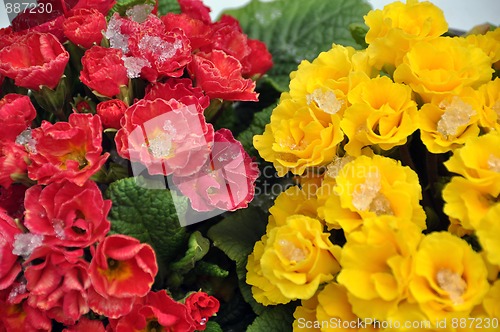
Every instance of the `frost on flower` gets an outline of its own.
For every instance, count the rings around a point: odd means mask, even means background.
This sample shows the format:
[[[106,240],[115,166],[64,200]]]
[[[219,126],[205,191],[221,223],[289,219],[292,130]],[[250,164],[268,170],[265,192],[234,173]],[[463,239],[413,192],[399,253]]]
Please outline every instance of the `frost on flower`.
[[[440,103],[439,107],[446,110],[441,117],[437,124],[437,131],[445,137],[458,135],[460,127],[467,125],[471,119],[476,113],[472,106],[466,103],[458,97],[454,96],[451,102],[444,101]]]
[[[129,52],[128,46],[128,42],[129,36],[125,35],[121,33],[121,27],[122,23],[120,20],[118,15],[113,15],[110,20],[106,31],[104,35],[108,39],[110,43],[110,47],[113,48],[120,49],[125,54]]]
[[[336,114],[342,107],[344,102],[342,100],[338,100],[334,92],[332,91],[324,91],[319,88],[314,90],[311,94],[307,95],[307,102],[310,106],[313,102],[324,112],[330,114]]]
[[[32,138],[32,133],[31,128],[27,128],[27,129],[20,133],[16,138],[15,143],[21,145],[25,146],[26,151],[30,153],[36,153],[36,140]]]
[[[355,157],[348,155],[347,155],[343,157],[335,156],[333,161],[325,167],[327,168],[326,172],[326,175],[332,178],[336,178],[337,177],[344,166],[355,159]]]
[[[138,45],[140,51],[145,52],[149,52],[153,54],[156,58],[158,62],[162,63],[171,58],[176,54],[178,50],[182,48],[182,42],[180,39],[176,39],[173,43],[165,41],[161,37],[155,36],[145,35],[140,41]]]
[[[25,259],[29,257],[34,250],[43,244],[44,235],[28,233],[24,233],[22,234],[16,234],[12,252],[15,255],[21,256]]]
[[[137,5],[127,10],[126,13],[127,17],[132,20],[139,23],[143,23],[146,20],[153,10],[154,6],[147,4],[140,4],[142,5]]]
[[[12,301],[17,297],[26,293],[27,292],[26,283],[20,283],[13,287],[10,292],[8,297],[8,301]]]
[[[488,168],[493,171],[499,173],[500,173],[500,158],[492,154],[491,154],[488,159]]]
[[[462,304],[464,301],[462,296],[465,292],[467,288],[467,284],[460,275],[446,268],[443,268],[438,271],[436,275],[436,279],[439,287],[448,293],[450,298],[452,302],[456,305]]]
[[[369,211],[375,213],[377,216],[387,214],[392,215],[394,214],[391,208],[390,202],[384,194],[380,193],[381,187],[381,174],[377,171],[375,172],[369,172],[364,183],[358,185],[352,196],[352,203],[355,208],[361,211]]]
[[[150,64],[148,60],[143,58],[135,57],[128,57],[124,56],[122,59],[127,70],[127,76],[130,78],[137,78],[139,77],[141,72],[144,67],[150,67]]]

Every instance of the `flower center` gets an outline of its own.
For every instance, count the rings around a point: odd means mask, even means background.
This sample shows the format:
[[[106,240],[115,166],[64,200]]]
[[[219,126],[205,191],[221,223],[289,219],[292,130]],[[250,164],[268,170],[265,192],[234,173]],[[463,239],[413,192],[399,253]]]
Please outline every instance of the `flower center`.
[[[316,89],[310,94],[306,96],[307,104],[310,105],[314,102],[317,106],[319,108],[324,112],[330,114],[336,114],[342,107],[344,102],[342,100],[338,100],[334,92],[332,91],[325,91],[320,88]]]
[[[152,320],[147,323],[146,331],[151,332],[159,332],[164,331],[163,326],[159,324],[160,323],[156,320]]]
[[[500,173],[500,158],[492,154],[491,153],[488,159],[488,164],[489,170],[491,170],[495,172]]]
[[[281,240],[277,243],[279,244],[281,248],[280,252],[290,261],[295,262],[300,262],[306,259],[308,253],[300,248],[296,247],[293,243],[287,240]]]
[[[476,112],[471,105],[466,103],[458,97],[454,96],[451,102],[445,101],[441,102],[439,105],[440,108],[445,110],[444,114],[441,117],[437,124],[437,130],[441,135],[445,137],[452,136],[458,136],[460,127],[467,125],[470,121],[472,116],[476,115]]]
[[[150,140],[149,139],[149,144],[148,149],[152,155],[156,158],[165,158],[169,157],[172,149],[172,143],[171,138],[167,135],[168,134],[162,133],[161,134]]]
[[[461,278],[461,276],[447,268],[439,270],[436,275],[438,285],[442,289],[447,292],[454,305],[462,304],[464,301],[462,297],[467,288],[466,282]]]

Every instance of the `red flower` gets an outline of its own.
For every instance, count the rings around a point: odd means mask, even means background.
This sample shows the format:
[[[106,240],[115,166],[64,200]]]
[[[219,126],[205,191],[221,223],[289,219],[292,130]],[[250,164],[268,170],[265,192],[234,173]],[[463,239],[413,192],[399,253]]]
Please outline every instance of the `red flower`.
[[[77,10],[83,8],[90,9],[92,8],[97,10],[103,14],[103,15],[107,15],[110,9],[116,4],[116,0],[78,0],[72,9]],[[75,0],[73,0],[74,4]]]
[[[28,303],[31,306],[47,312],[47,316],[59,322],[70,325],[75,323],[80,317],[88,312],[89,308],[87,302],[87,290],[90,286],[90,281],[88,275],[88,263],[78,256],[84,255],[82,250],[68,252],[52,247],[43,246],[36,248],[25,263],[26,269],[24,274],[27,282],[26,286],[29,292]]]
[[[166,31],[171,31],[176,28],[181,29],[190,41],[191,47],[193,51],[197,50],[207,45],[211,45],[212,41],[211,38],[212,30],[209,24],[207,24],[186,14],[182,14],[166,13],[168,14],[162,17],[161,18],[166,28]]]
[[[91,48],[95,44],[99,44],[103,38],[102,31],[106,29],[107,24],[105,16],[102,13],[95,9],[88,9],[82,8],[72,11],[72,16],[66,18],[63,24],[64,33],[68,38],[73,43],[87,49]]]
[[[97,105],[97,113],[101,118],[104,128],[109,128],[120,129],[120,121],[128,107],[124,102],[118,99],[111,99],[113,100],[103,101]]]
[[[159,98],[166,100],[174,99],[187,106],[192,105],[196,106],[200,113],[210,105],[210,98],[202,93],[204,92],[198,87],[193,87],[190,79],[186,78],[176,79],[172,78],[163,83],[152,84],[146,88],[146,94],[144,99],[152,100]]]
[[[38,91],[42,85],[46,86],[52,89],[56,87],[60,79],[69,60],[69,54],[53,34],[47,34],[35,32],[31,32],[16,40],[14,43],[0,50],[0,74],[10,78],[14,79],[16,85]]]
[[[0,331],[15,332],[21,331],[24,332],[43,332],[52,330],[52,321],[47,317],[46,312],[30,306],[27,301],[17,304],[13,304],[0,298],[0,326],[2,326],[6,329]]]
[[[16,94],[6,94],[0,101],[0,117],[2,120],[2,130],[0,134],[0,140],[6,140],[15,141],[16,137],[29,126],[36,116],[36,111],[28,96]]]
[[[209,97],[214,98],[219,98],[227,100],[258,101],[258,94],[254,91],[255,87],[255,83],[250,79],[244,79],[242,76],[242,66],[238,60],[222,51],[218,50],[214,50],[209,53],[200,52],[194,55],[193,60],[188,66],[188,70],[198,86],[200,86]]]
[[[131,309],[134,302],[135,298],[145,296],[149,291],[153,283],[158,270],[155,253],[151,246],[147,244],[142,244],[136,239],[128,236],[116,234],[106,237],[103,241],[98,244],[95,254],[90,264],[89,274],[95,294],[89,293],[89,304],[94,311],[112,318],[117,318],[128,313]]]
[[[211,296],[203,292],[192,293],[187,299],[186,297],[185,303],[191,316],[196,323],[196,330],[201,331],[205,330],[208,319],[218,312],[220,305],[219,301],[215,297]]]
[[[185,66],[192,60],[191,49],[188,38],[184,34],[182,30],[176,29],[166,32],[162,23],[160,29],[148,29],[144,24],[139,31],[138,31],[129,38],[128,45],[132,56],[141,59],[146,60],[146,64],[141,71],[141,76],[151,82],[155,82],[159,78],[163,76],[176,77],[182,76]]]
[[[128,85],[129,80],[123,59],[122,61],[123,54],[121,50],[112,48],[106,48],[99,46],[94,46],[87,50],[82,58],[83,69],[80,73],[80,80],[91,89],[96,91],[99,94],[110,98],[119,94],[120,92],[120,87]]]
[[[85,317],[81,317],[78,323],[63,330],[63,332],[90,332],[88,331],[97,332],[104,332],[106,331],[103,324],[101,320],[92,320]]]
[[[27,166],[28,154],[23,146],[12,142],[0,142],[0,187],[9,188],[12,183],[17,179],[22,178],[27,174]]]
[[[94,181],[88,181],[81,187],[66,181],[59,183],[52,183],[43,188],[39,185],[31,187],[26,191],[25,200],[25,206],[26,210],[24,224],[32,233],[43,235],[45,244],[55,246],[76,247],[83,248],[103,239],[111,227],[107,215],[111,207],[111,201],[102,199],[102,194]]]
[[[214,136],[214,145],[209,160],[198,173],[187,177],[173,176],[173,183],[183,194],[189,198],[193,209],[200,212],[211,211],[218,209],[225,211],[233,211],[238,209],[247,207],[249,202],[254,198],[254,184],[259,174],[258,168],[245,151],[239,141],[235,140],[230,130],[224,129],[219,129]]]
[[[273,65],[272,56],[264,43],[258,40],[248,39],[248,46],[251,50],[250,54],[241,60],[242,66],[243,66],[242,73],[243,77],[252,77],[256,76],[259,77],[265,74]]]
[[[248,38],[242,31],[240,24],[236,19],[228,15],[223,15],[222,18],[211,26],[212,30],[212,37],[211,35],[212,44],[208,47],[202,49],[202,51],[208,53],[215,49],[224,51],[228,55],[232,56],[241,62],[241,60],[249,55],[251,51],[248,45]]]
[[[30,13],[29,10],[18,15],[12,20],[12,26],[14,31],[22,33],[33,32],[47,33],[53,35],[62,43],[66,42],[66,37],[64,36],[63,29],[64,16],[61,8],[57,8],[53,1],[47,0],[38,0],[38,5],[43,6],[38,9],[41,13]],[[51,2],[52,11],[41,9],[44,8],[48,2]]]
[[[190,175],[196,172],[204,165],[209,154],[213,138],[213,126],[206,123],[203,114],[195,106],[187,106],[172,99],[168,101],[158,98],[153,100],[142,99],[127,109],[121,123],[122,127],[116,135],[115,140],[119,155],[134,162],[139,162],[147,167],[149,174],[159,174],[168,175],[173,174]]]
[[[70,114],[68,122],[58,122],[54,124],[44,121],[41,126],[32,131],[32,136],[35,141],[35,151],[30,154],[31,163],[28,167],[28,174],[31,179],[38,180],[38,184],[48,184],[52,182],[67,180],[81,186],[95,173],[99,170],[110,154],[101,155],[102,127],[100,117],[89,114]]]
[[[24,202],[25,192],[28,188],[24,185],[20,184],[15,184],[6,189],[0,186],[0,211],[3,211],[13,218],[23,219],[24,209]]]
[[[202,0],[178,0],[182,13],[186,14],[207,24],[211,23],[210,13],[211,9],[203,4]]]
[[[12,218],[3,211],[0,211],[0,284],[0,290],[6,289],[13,285],[14,281],[20,272],[21,271],[21,267],[18,256],[12,253],[15,235],[22,233]]]
[[[167,331],[188,332],[195,330],[195,324],[189,314],[188,308],[184,305],[175,301],[164,290],[157,292],[150,292],[146,297],[143,304],[139,304],[135,305],[131,313],[115,321],[110,322],[112,328],[114,332],[143,331],[151,331],[155,329],[158,331],[163,331],[165,327]]]

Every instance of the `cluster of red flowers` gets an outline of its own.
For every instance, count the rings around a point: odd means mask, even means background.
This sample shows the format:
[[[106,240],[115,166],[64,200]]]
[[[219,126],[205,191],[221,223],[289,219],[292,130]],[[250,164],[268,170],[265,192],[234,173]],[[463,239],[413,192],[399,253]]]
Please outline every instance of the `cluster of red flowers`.
[[[151,290],[158,269],[155,253],[151,246],[126,235],[108,235],[110,224],[107,218],[112,202],[103,198],[101,188],[91,179],[108,161],[111,151],[103,150],[103,129],[113,132],[117,155],[146,166],[149,173],[171,176],[179,191],[190,198],[193,209],[200,211],[219,209],[230,211],[245,207],[254,195],[253,186],[259,170],[228,129],[215,130],[203,114],[215,99],[249,101],[258,100],[253,79],[264,74],[273,64],[264,43],[246,38],[236,20],[225,16],[218,22],[211,22],[208,9],[198,0],[178,0],[183,13],[156,17],[154,6],[140,5],[127,11],[127,18],[114,13],[108,23],[105,16],[114,4],[114,0],[65,0],[53,13],[36,17],[20,14],[9,28],[0,30],[0,87],[7,77],[18,87],[28,89],[34,94],[49,89],[54,95],[68,101],[67,86],[60,88],[65,71],[79,69],[77,75],[87,91],[93,91],[90,100],[99,100],[95,110],[87,104],[75,108],[71,114],[56,113],[59,121],[34,120],[44,112],[44,103],[33,104],[28,95],[0,92],[0,116],[3,126],[0,136],[0,331],[50,331],[54,321],[66,326],[65,331],[132,331],[166,327],[174,331],[203,330],[208,319],[219,310],[218,300],[202,292],[193,293],[181,303],[174,300],[163,290],[155,292]],[[134,80],[145,82],[146,87],[139,99],[132,93]],[[78,47],[83,56],[75,61],[66,46],[70,42]],[[107,316],[106,325],[96,315]]]

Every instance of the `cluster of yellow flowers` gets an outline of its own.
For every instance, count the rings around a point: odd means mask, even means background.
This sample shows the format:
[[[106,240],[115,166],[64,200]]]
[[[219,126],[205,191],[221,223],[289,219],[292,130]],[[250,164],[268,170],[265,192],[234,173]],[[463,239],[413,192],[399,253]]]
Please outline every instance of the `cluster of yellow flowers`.
[[[500,28],[481,34],[462,37],[445,37],[448,27],[442,11],[431,3],[407,0],[407,4],[396,2],[365,15],[367,49],[360,50],[335,44],[311,62],[303,61],[291,76],[289,91],[283,94],[263,134],[254,137],[254,145],[264,160],[272,162],[280,177],[292,172],[300,183],[279,194],[271,208],[266,234],[256,243],[247,265],[247,283],[251,285],[254,298],[263,305],[277,305],[302,300],[295,312],[294,331],[471,331],[475,329],[500,332],[500,80],[492,74],[500,68]],[[422,205],[422,190],[417,172],[397,160],[408,151],[408,140],[418,129],[423,147],[431,154],[440,154],[451,177],[442,191],[444,215],[451,224],[447,232],[426,230],[430,214]],[[465,238],[477,238],[479,249],[470,245]]]

